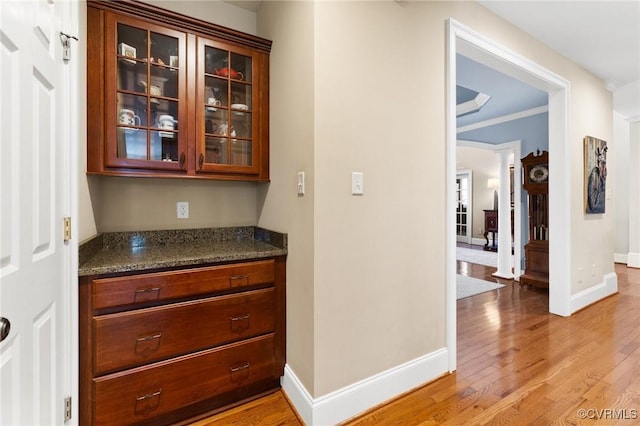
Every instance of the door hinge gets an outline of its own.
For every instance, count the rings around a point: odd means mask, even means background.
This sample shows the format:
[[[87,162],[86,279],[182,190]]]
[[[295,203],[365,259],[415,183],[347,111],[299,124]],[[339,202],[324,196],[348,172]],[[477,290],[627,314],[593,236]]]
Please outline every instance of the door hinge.
[[[65,217],[64,219],[64,223],[63,238],[64,242],[67,242],[71,240],[71,218],[69,217]]]
[[[72,415],[72,401],[71,397],[66,397],[64,401],[64,422],[68,422],[71,419]]]
[[[71,53],[70,40],[74,40],[78,41],[78,37],[61,32],[60,33],[60,38],[63,48],[63,60],[66,62],[70,60],[71,58]]]

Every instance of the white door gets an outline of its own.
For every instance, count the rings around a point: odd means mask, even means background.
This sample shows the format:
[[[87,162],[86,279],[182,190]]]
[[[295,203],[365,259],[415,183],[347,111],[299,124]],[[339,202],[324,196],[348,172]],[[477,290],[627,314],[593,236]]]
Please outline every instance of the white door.
[[[471,244],[472,238],[472,171],[458,171],[456,175],[456,241]]]
[[[63,154],[68,143],[68,102],[63,83],[64,67],[60,37],[62,15],[61,4],[52,0],[0,0],[0,138],[0,316],[6,324],[10,323],[9,333],[0,344],[0,425],[59,425],[64,423],[64,396],[69,387],[69,359],[68,294],[64,295],[69,279],[70,245],[63,242],[63,212],[68,211],[69,197],[68,181],[70,164]]]

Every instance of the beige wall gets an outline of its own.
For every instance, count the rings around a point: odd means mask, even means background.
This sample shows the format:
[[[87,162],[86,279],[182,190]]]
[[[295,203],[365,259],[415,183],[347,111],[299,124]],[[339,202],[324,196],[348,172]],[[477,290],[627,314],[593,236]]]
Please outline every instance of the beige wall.
[[[216,0],[211,1],[195,0],[145,0],[143,2],[206,21],[231,28],[251,34],[256,34],[257,18],[255,12],[249,11],[232,5],[224,1]]]
[[[630,155],[630,123],[620,114],[613,112],[614,130],[614,138],[607,156],[613,157],[616,165],[615,169],[610,169],[610,175],[614,180],[615,185],[607,183],[607,192],[612,195],[615,206],[615,230],[614,249],[616,256],[620,256],[621,260],[626,263],[626,258],[629,251],[629,207]]]
[[[110,232],[140,230],[181,229],[212,227],[256,225],[256,191],[260,184],[241,182],[224,182],[201,180],[187,181],[176,179],[122,178],[116,177],[93,177],[89,179],[96,221],[100,232]],[[176,205],[178,201],[189,201],[189,219],[176,219]]]
[[[572,271],[593,262],[600,264],[602,273],[593,279],[601,281],[603,273],[612,271],[611,222],[608,215],[589,221],[582,213],[582,138],[586,133],[611,138],[611,97],[600,81],[474,2],[316,2],[313,7],[314,61],[313,75],[314,93],[314,185],[307,188],[314,193],[313,273],[313,302],[313,326],[309,326],[310,339],[288,341],[288,359],[313,397],[318,397],[445,346],[444,273],[444,235],[445,119],[445,19],[452,17],[571,81],[570,157],[573,191],[571,202],[573,260]],[[350,194],[350,172],[364,172],[365,194],[356,198]],[[290,311],[289,324],[309,323],[309,312],[297,307],[298,313]],[[293,354],[305,354],[312,340],[314,362],[297,360]],[[584,235],[590,233],[605,242],[597,247],[586,245]],[[289,300],[289,305],[309,304],[309,292]],[[287,150],[309,141],[288,138],[281,140]],[[289,27],[288,38],[307,37],[309,27],[297,31]],[[306,114],[293,112],[282,125],[289,127]],[[300,226],[301,218],[294,218],[289,227]],[[282,131],[272,120],[272,132]],[[579,290],[578,282],[571,282],[574,293]],[[282,203],[283,211],[296,204]],[[279,8],[292,7],[292,3],[284,2]],[[273,184],[269,192],[280,193]]]
[[[630,158],[629,162],[630,166],[629,180],[630,180],[628,195],[629,199],[629,257],[629,266],[640,267],[640,219],[638,212],[640,209],[640,172],[639,168],[632,165],[640,165],[640,120],[630,123],[630,132],[629,146]]]
[[[593,263],[600,267],[598,276],[585,277],[580,284],[572,274],[572,293],[602,281],[602,274],[613,270],[613,216],[608,209],[606,214],[587,218],[582,211],[582,138],[587,134],[611,141],[612,133],[611,95],[599,80],[474,2],[268,2],[261,6],[258,35],[274,39],[271,61],[271,106],[272,182],[267,186],[239,185],[240,196],[225,184],[185,182],[151,182],[135,179],[102,179],[92,197],[101,222],[110,227],[135,227],[148,221],[150,203],[163,212],[183,194],[231,206],[220,216],[201,223],[219,223],[234,220],[228,212],[254,207],[255,223],[289,233],[287,324],[287,362],[313,397],[317,398],[445,346],[445,71],[445,25],[449,16],[570,81],[570,136],[567,142],[571,168],[571,270],[590,270]],[[364,172],[364,196],[350,195],[351,171]],[[307,194],[300,198],[295,195],[295,173],[300,170],[307,172]],[[163,215],[156,222],[173,227],[181,223]],[[111,217],[120,209],[125,212],[119,220]]]
[[[444,140],[444,43],[440,48],[440,56],[427,53],[433,48],[430,41],[442,37],[444,26],[434,26],[425,21],[423,4],[401,5],[395,2],[317,2],[315,8],[315,103],[316,123],[315,142],[316,184],[315,292],[316,374],[313,395],[320,396],[443,347],[445,343],[444,230]],[[364,196],[351,196],[351,175],[353,171],[364,172]]]
[[[287,363],[309,390],[313,390],[314,378],[314,206],[316,181],[314,159],[314,97],[313,16],[314,7],[312,2],[270,2],[262,3],[258,25],[260,35],[274,41],[270,58],[270,113],[271,185],[260,188],[258,206],[259,211],[258,224],[263,227],[287,232],[289,249],[287,264]],[[306,192],[304,196],[297,196],[296,177],[298,171],[305,172]]]
[[[572,229],[571,258],[572,270],[575,274],[571,284],[572,295],[602,282],[603,274],[613,272],[615,208],[611,194],[607,194],[605,214],[586,215],[584,205],[584,153],[583,140],[584,136],[593,136],[611,143],[613,139],[613,112],[612,94],[605,89],[603,81],[575,66],[575,69],[565,71],[571,78],[570,132],[571,185],[575,189],[571,194],[571,219]],[[607,155],[609,171],[615,169],[615,159],[613,155]],[[615,177],[610,177],[607,190],[612,190]]]

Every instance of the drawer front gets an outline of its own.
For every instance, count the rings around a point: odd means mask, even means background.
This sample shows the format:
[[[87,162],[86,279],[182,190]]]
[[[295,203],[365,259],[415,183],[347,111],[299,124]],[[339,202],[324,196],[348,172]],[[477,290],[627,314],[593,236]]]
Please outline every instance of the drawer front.
[[[275,280],[275,264],[274,259],[267,260],[176,271],[135,275],[123,277],[97,279],[93,281],[93,305],[94,309],[131,305],[148,302],[166,300],[262,284],[271,283]]]
[[[492,215],[487,214],[485,218],[485,229],[489,231],[496,230],[497,230],[498,224],[498,220],[497,215],[491,214]]]
[[[95,317],[93,321],[95,340],[94,354],[95,364],[95,376],[101,374],[205,349],[249,337],[265,334],[274,331],[275,313],[275,296],[273,288],[268,288],[206,299]]]
[[[274,340],[272,334],[184,357],[94,379],[93,384],[95,399],[95,425],[123,425],[146,421],[175,410],[260,381],[277,378],[279,373],[274,359]]]

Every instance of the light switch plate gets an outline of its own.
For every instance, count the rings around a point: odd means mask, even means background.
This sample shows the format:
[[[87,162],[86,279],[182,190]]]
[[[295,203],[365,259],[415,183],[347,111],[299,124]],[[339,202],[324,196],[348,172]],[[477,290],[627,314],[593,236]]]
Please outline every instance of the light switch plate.
[[[297,194],[301,196],[304,195],[305,191],[305,175],[303,171],[297,173]]]
[[[361,172],[352,172],[352,195],[363,195],[364,191],[363,173]]]

